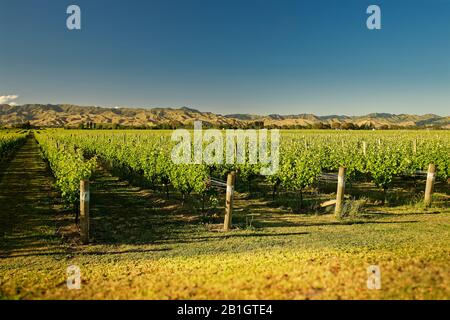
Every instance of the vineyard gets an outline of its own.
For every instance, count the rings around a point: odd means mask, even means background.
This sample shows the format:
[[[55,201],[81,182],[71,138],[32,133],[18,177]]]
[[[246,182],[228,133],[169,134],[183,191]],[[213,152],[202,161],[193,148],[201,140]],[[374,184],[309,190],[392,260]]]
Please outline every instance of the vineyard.
[[[272,175],[261,175],[261,163],[219,164],[174,164],[171,155],[176,142],[171,140],[172,130],[75,130],[47,129],[27,131],[0,131],[0,204],[4,209],[0,216],[2,239],[0,246],[0,298],[152,298],[164,299],[219,298],[255,299],[268,298],[296,299],[327,298],[446,298],[450,292],[448,263],[450,236],[449,222],[450,204],[450,131],[359,131],[281,130],[278,170]],[[339,168],[345,168],[345,192],[342,196],[344,208],[342,216],[330,215],[332,206],[322,205],[335,199]],[[80,265],[83,275],[83,290],[72,291],[63,286],[68,264]],[[367,267],[371,264],[381,265],[385,290],[371,291],[365,288]],[[229,232],[223,232],[224,216],[228,209],[228,176],[235,171],[233,221]],[[431,205],[424,205],[425,184],[430,163],[435,165],[436,174]],[[77,214],[84,211],[87,200],[90,212],[91,230],[86,244],[79,239],[84,227]],[[86,199],[85,192],[84,181],[89,181],[91,194]],[[247,160],[252,156],[247,149],[243,157]]]
[[[414,132],[390,132],[348,133],[344,132],[328,133],[310,131],[306,135],[300,131],[292,132],[287,131],[282,134],[279,169],[274,175],[260,176],[260,164],[202,164],[174,164],[171,159],[171,151],[174,145],[170,138],[170,131],[148,132],[138,132],[130,131],[107,133],[100,131],[71,131],[50,130],[39,132],[35,135],[42,149],[44,156],[49,162],[64,200],[72,204],[78,202],[80,180],[89,179],[93,175],[97,161],[101,161],[116,174],[123,178],[136,181],[143,186],[159,190],[171,189],[181,194],[183,199],[192,194],[204,197],[211,194],[211,185],[207,183],[209,178],[225,179],[228,172],[237,171],[237,184],[251,191],[254,184],[267,184],[275,195],[279,189],[289,192],[297,193],[301,198],[304,192],[316,186],[323,173],[337,172],[340,166],[346,167],[347,181],[370,181],[386,193],[396,177],[411,178],[426,170],[431,162],[437,166],[437,179],[446,183],[450,176],[450,134],[446,132],[425,132],[418,135]],[[249,158],[248,147],[245,158]],[[302,198],[298,205],[302,207]]]
[[[22,144],[23,144],[26,138],[27,134],[26,132],[20,132],[10,131],[12,132],[4,131],[5,132],[0,131],[0,161],[6,158],[11,155],[12,152]]]

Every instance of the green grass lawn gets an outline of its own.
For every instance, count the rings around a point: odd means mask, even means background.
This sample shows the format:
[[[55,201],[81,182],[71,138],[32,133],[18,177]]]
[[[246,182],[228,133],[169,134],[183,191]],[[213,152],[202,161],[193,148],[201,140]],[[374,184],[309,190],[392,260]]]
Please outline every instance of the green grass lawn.
[[[450,295],[449,249],[450,239],[450,209],[438,209],[439,213],[410,213],[408,207],[399,207],[382,212],[382,208],[357,219],[336,220],[332,215],[271,214],[258,216],[254,222],[255,227],[250,229],[236,229],[226,234],[214,230],[218,226],[179,222],[182,217],[175,214],[167,215],[166,234],[149,242],[144,228],[134,241],[122,241],[119,234],[113,243],[82,246],[70,246],[65,242],[50,237],[48,247],[39,247],[40,251],[17,250],[0,261],[0,296],[4,298],[35,299],[213,299],[448,299]],[[66,268],[72,264],[79,265],[82,275],[82,286],[80,290],[68,290],[66,286]],[[368,265],[379,265],[382,276],[382,290],[369,290],[366,286]],[[53,230],[39,230],[50,235]],[[111,233],[119,233],[119,229],[111,229]],[[140,221],[141,226],[145,226],[146,221]]]

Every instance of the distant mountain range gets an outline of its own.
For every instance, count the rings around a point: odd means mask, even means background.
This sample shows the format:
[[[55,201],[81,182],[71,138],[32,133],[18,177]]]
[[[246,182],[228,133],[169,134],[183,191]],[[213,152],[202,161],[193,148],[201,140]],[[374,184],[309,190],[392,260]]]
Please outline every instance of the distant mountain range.
[[[11,126],[28,123],[35,126],[46,127],[77,127],[92,123],[103,126],[165,127],[175,127],[191,125],[193,121],[200,120],[206,125],[218,127],[233,127],[242,128],[254,125],[270,127],[330,127],[334,128],[355,126],[370,128],[421,127],[440,127],[450,130],[450,116],[440,116],[432,114],[421,115],[374,113],[363,116],[350,116],[340,115],[318,116],[311,114],[281,115],[277,114],[265,115],[243,114],[236,114],[222,115],[209,112],[203,112],[185,107],[177,109],[173,108],[109,108],[61,104],[55,105],[31,104],[16,106],[4,104],[0,106],[0,126]]]

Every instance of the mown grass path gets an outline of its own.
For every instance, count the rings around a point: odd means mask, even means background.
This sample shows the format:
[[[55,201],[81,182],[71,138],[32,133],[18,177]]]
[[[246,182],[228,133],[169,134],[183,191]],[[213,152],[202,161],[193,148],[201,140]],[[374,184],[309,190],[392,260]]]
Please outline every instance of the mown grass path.
[[[52,177],[40,155],[38,145],[31,136],[23,146],[19,148],[11,160],[0,164],[0,257],[19,256],[42,254],[53,254],[61,250],[61,242],[56,235],[56,218],[57,211],[53,205],[54,195],[52,188]]]
[[[165,199],[163,194],[133,186],[128,182],[114,176],[100,165],[96,171],[91,187],[91,210],[90,214],[91,232],[91,243],[95,244],[138,245],[159,243],[171,240],[176,241],[182,241],[185,235],[194,232],[198,225],[188,223],[197,217],[190,213],[188,209],[183,209],[175,199]]]

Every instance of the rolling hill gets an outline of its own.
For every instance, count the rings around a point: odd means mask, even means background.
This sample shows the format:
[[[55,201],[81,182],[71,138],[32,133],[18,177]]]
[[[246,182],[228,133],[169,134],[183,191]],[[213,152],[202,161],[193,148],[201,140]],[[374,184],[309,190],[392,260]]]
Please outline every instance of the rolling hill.
[[[421,115],[374,113],[363,116],[350,116],[340,115],[318,116],[311,114],[281,115],[277,114],[266,115],[240,114],[221,115],[209,112],[203,112],[186,107],[178,108],[107,108],[92,106],[81,106],[65,104],[50,105],[38,104],[31,104],[15,106],[4,104],[0,106],[0,126],[12,126],[29,122],[31,125],[43,127],[77,127],[88,122],[111,125],[150,127],[160,126],[165,124],[173,126],[191,125],[194,120],[200,120],[206,125],[228,127],[246,127],[251,124],[257,122],[266,126],[291,127],[308,127],[322,125],[337,127],[346,123],[375,128],[397,127],[426,127],[439,126],[450,130],[450,118],[431,114]]]

